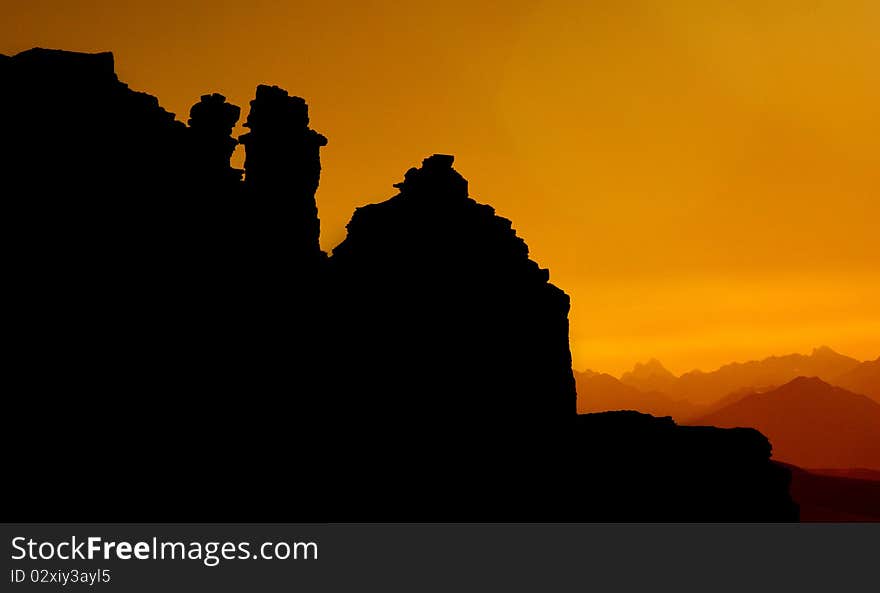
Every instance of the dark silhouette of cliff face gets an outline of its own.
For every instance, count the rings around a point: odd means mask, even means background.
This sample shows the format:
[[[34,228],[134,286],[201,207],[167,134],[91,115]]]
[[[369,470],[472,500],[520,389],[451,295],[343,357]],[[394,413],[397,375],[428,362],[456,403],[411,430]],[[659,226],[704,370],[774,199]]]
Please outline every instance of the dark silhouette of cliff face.
[[[790,473],[783,468],[770,462],[771,444],[760,432],[749,428],[721,429],[709,426],[680,427],[668,417],[659,418],[630,411],[584,414],[578,417],[575,441],[577,454],[571,465],[584,475],[571,487],[580,493],[585,518],[589,520],[650,521],[662,520],[673,521],[781,521],[798,520],[798,511],[789,494]]]
[[[358,475],[366,468],[389,484],[399,480],[401,487],[390,490],[415,498],[435,497],[473,517],[510,510],[507,501],[524,476],[534,476],[566,453],[558,432],[569,429],[576,415],[576,399],[568,342],[568,296],[548,282],[548,272],[529,259],[527,246],[508,221],[469,197],[467,181],[452,168],[453,156],[435,154],[407,172],[397,195],[387,201],[357,209],[348,225],[348,236],[334,251],[329,263],[334,292],[335,351],[339,366],[338,380],[331,394],[357,449],[348,454],[347,474]],[[426,379],[427,365],[439,370]]]
[[[223,95],[216,93],[202,96],[200,101],[191,108],[188,123],[192,140],[192,170],[203,195],[207,189],[214,189],[207,195],[214,195],[217,191],[234,192],[242,178],[243,171],[230,167],[230,161],[233,153],[239,142],[232,137],[232,131],[239,119],[241,111],[239,107],[228,103]]]
[[[246,193],[241,174],[228,164],[237,141],[230,135],[241,111],[219,95],[205,95],[191,108],[188,128],[159,106],[157,98],[131,90],[115,76],[112,55],[36,49],[0,60],[0,108],[10,116],[2,157],[4,212],[14,250],[10,301],[15,349],[10,361],[24,379],[10,406],[10,416],[21,420],[5,435],[11,450],[23,451],[14,468],[27,473],[48,458],[60,472],[74,474],[69,486],[84,498],[58,504],[52,483],[36,483],[26,499],[29,508],[58,508],[57,518],[68,516],[98,517],[100,497],[74,475],[86,463],[112,468],[104,487],[106,498],[134,491],[108,514],[154,507],[175,515],[188,504],[168,498],[169,485],[213,499],[201,511],[215,517],[249,480],[253,487],[278,481],[279,473],[263,472],[251,461],[252,449],[280,450],[307,415],[294,411],[303,405],[313,408],[309,392],[291,394],[291,378],[316,365],[300,352],[318,350],[302,319],[315,316],[296,300],[315,297],[315,271],[296,264],[303,260],[281,219],[286,203],[314,193],[317,177],[299,182],[296,176],[261,201]],[[267,127],[288,125],[289,114],[268,112],[261,117]]]
[[[798,513],[787,493],[787,472],[769,462],[769,443],[755,431],[677,427],[671,420],[629,413],[577,415],[567,335],[568,298],[528,256],[527,246],[492,208],[472,201],[450,155],[434,155],[407,173],[395,198],[356,211],[346,239],[328,259],[318,248],[317,188],[324,137],[309,128],[306,104],[276,87],[259,86],[247,120],[245,177],[228,165],[238,110],[219,95],[203,95],[184,126],[149,96],[131,91],[114,75],[112,56],[33,50],[0,61],[4,112],[16,114],[0,165],[13,246],[12,294],[14,391],[3,443],[12,474],[30,477],[6,488],[8,517],[20,520],[190,520],[667,519],[794,519]]]
[[[5,60],[3,68],[4,84],[3,102],[11,142],[5,143],[9,169],[19,190],[48,199],[44,191],[75,187],[91,187],[90,196],[69,196],[68,201],[52,196],[58,203],[82,210],[100,199],[118,198],[120,190],[151,198],[154,203],[162,202],[162,195],[154,193],[161,186],[184,175],[188,165],[182,157],[186,152],[186,127],[161,107],[155,97],[132,91],[116,77],[111,53],[85,54],[52,50],[32,49]]]
[[[303,99],[289,96],[286,91],[275,86],[259,85],[245,125],[250,131],[239,139],[246,149],[245,169],[247,173],[245,185],[250,203],[259,210],[262,224],[276,223],[270,238],[276,239],[278,248],[293,252],[294,256],[301,259],[300,265],[320,258],[318,211],[315,200],[321,170],[319,150],[328,143],[325,137],[308,127],[309,121],[307,105]]]
[[[186,326],[169,322],[169,311],[183,306],[178,282],[187,276],[185,262],[191,255],[193,200],[181,199],[191,187],[188,130],[150,96],[132,91],[116,77],[111,53],[90,55],[35,48],[3,61],[0,109],[8,115],[2,162],[4,219],[15,247],[13,310],[21,325],[16,362],[32,378],[26,385],[29,397],[56,397],[62,402],[71,402],[70,393],[88,392],[93,398],[116,393],[123,385],[140,396],[167,382],[159,378],[174,360],[168,338],[172,331],[186,332]]]
[[[529,258],[527,245],[512,229],[511,222],[470,198],[466,180],[452,168],[453,156],[435,155],[424,160],[420,169],[410,169],[398,187],[401,193],[385,202],[357,209],[348,226],[348,237],[334,250],[331,262],[344,317],[342,347],[352,383],[345,389],[345,408],[356,415],[429,417],[442,424],[475,422],[483,431],[486,421],[534,428],[556,426],[575,417],[576,397],[568,343],[569,297],[547,281],[549,274]],[[425,382],[426,363],[442,370]]]

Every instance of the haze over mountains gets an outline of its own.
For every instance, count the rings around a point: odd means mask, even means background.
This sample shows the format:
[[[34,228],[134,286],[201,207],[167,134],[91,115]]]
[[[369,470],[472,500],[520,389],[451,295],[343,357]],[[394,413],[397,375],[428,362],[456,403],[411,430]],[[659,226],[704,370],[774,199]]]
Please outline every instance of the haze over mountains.
[[[757,428],[771,440],[774,458],[809,468],[880,468],[880,359],[862,362],[821,346],[808,355],[796,354],[772,357],[762,360],[728,364],[712,372],[693,371],[677,377],[655,359],[637,365],[619,379],[590,371],[575,374],[579,393],[578,408],[582,413],[619,409],[631,409],[662,416],[668,415],[681,423],[727,427],[745,426]]]
[[[849,371],[837,377],[833,383],[851,391],[869,396],[880,403],[880,356],[876,360],[863,362]]]
[[[581,405],[587,409],[618,401],[612,394],[619,392],[625,401],[633,401],[644,405],[655,406],[660,410],[675,416],[667,406],[673,405],[679,413],[690,410],[704,414],[747,394],[768,391],[785,384],[798,377],[817,377],[826,382],[880,401],[880,358],[863,362],[837,352],[826,346],[813,349],[810,355],[796,354],[776,356],[754,361],[730,363],[710,372],[695,370],[676,376],[668,370],[656,359],[636,364],[632,370],[623,374],[614,386],[608,379],[614,377],[590,370],[575,373],[584,390]],[[597,381],[595,375],[604,375],[604,379]],[[637,390],[638,395],[624,386]]]
[[[643,391],[625,383],[606,373],[599,373],[588,371],[574,373],[578,392],[578,413],[588,413],[622,409],[630,409],[658,416],[671,416],[677,420],[690,418],[704,411],[703,407],[694,404],[686,400],[676,399],[657,390]]]
[[[808,468],[865,468],[880,469],[880,404],[863,395],[852,393],[839,387],[835,387],[817,378],[799,377],[776,389],[763,393],[753,393],[714,412],[695,419],[692,424],[725,427],[754,427],[771,439],[774,458]]]
[[[855,371],[862,363],[858,360],[838,353],[824,346],[814,349],[810,355],[796,354],[770,357],[762,360],[730,363],[710,372],[694,370],[677,377],[664,368],[656,359],[644,364],[637,364],[632,371],[621,376],[621,382],[644,391],[660,391],[676,397],[686,399],[696,404],[710,404],[731,393],[746,388],[753,390],[764,390],[782,385],[799,376],[817,377],[834,385],[837,379]]]
[[[625,384],[643,391],[654,391],[670,393],[676,392],[675,384],[679,378],[665,368],[659,360],[653,358],[645,363],[636,363],[632,371],[627,372],[622,375],[620,381]]]

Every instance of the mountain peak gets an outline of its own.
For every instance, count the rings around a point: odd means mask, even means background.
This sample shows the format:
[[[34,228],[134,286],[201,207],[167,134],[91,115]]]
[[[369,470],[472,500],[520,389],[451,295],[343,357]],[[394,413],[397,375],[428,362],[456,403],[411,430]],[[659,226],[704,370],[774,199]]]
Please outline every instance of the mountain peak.
[[[402,182],[393,184],[394,187],[401,190],[401,194],[417,194],[421,196],[438,196],[446,198],[455,197],[468,198],[468,184],[466,179],[453,169],[454,156],[445,154],[434,154],[422,160],[422,168],[412,168],[407,171]]]
[[[828,357],[830,356],[835,357],[839,357],[844,356],[825,345],[817,347],[812,350],[811,356],[816,357]]]
[[[627,373],[633,375],[649,376],[653,375],[670,376],[674,377],[674,376],[657,358],[652,358],[643,363],[635,363],[633,370]]]
[[[655,358],[651,358],[647,362],[641,363],[636,363],[632,371],[626,372],[620,377],[620,382],[644,391],[669,391],[677,379],[677,377],[665,368],[661,362]]]
[[[782,387],[790,386],[799,388],[810,387],[815,388],[820,387],[833,389],[834,387],[820,378],[815,376],[800,376],[795,378]]]
[[[803,467],[852,468],[858,467],[880,468],[880,442],[876,437],[880,428],[880,405],[867,397],[830,384],[818,377],[798,376],[780,387],[764,393],[753,393],[691,422],[723,427],[751,426],[770,438],[773,448],[773,457]]]

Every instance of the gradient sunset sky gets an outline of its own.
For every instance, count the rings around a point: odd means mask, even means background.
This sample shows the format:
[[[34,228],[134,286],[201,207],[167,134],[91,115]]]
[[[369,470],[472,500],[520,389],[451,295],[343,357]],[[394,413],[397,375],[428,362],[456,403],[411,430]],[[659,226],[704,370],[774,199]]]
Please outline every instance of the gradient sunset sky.
[[[390,197],[405,171],[433,152],[456,154],[456,168],[470,181],[471,195],[511,219],[537,260],[572,298],[571,341],[575,367],[617,373],[653,356],[675,372],[827,346],[863,360],[880,356],[880,4],[874,0],[655,0],[443,2],[268,0],[1,0],[0,53],[11,54],[35,46],[84,51],[114,51],[119,77],[134,89],[149,92],[185,122],[190,106],[204,93],[221,92],[245,111],[258,83],[277,84],[310,102],[312,126],[329,138],[318,197],[324,249],[338,245],[354,207]]]

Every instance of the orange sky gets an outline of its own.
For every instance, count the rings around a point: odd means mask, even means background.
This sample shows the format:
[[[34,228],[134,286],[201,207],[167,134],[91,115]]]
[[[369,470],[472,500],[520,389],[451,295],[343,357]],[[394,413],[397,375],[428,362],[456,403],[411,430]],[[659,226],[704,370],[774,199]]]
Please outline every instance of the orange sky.
[[[675,372],[826,345],[862,359],[880,356],[880,199],[880,4],[872,0],[650,0],[443,2],[268,0],[2,0],[0,52],[10,54],[36,45],[82,51],[113,50],[122,80],[152,94],[183,120],[200,93],[221,92],[245,109],[257,83],[275,83],[310,101],[313,126],[331,140],[323,152],[324,174],[318,196],[324,248],[330,249],[344,237],[344,226],[356,206],[388,198],[405,171],[433,152],[455,153],[457,169],[470,180],[471,194],[510,219],[555,282],[573,297],[571,341],[575,367],[619,373],[637,361],[656,356]]]

